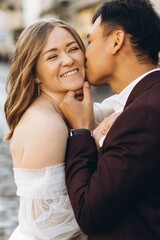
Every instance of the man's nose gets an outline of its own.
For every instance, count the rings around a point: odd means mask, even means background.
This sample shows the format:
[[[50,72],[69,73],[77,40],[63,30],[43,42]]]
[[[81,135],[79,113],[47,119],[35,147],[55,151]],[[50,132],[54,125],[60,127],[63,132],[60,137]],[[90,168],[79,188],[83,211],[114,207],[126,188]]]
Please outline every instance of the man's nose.
[[[87,48],[86,47],[85,56],[85,62],[87,62],[88,52]]]

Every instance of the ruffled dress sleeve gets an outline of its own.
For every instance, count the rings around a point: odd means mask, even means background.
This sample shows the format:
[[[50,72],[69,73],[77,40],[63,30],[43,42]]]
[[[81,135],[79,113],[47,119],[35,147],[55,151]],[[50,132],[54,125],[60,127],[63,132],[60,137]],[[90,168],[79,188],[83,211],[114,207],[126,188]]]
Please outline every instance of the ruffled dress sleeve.
[[[64,168],[64,164],[60,164],[55,166],[37,170],[14,168],[14,174],[15,180],[17,187],[17,194],[20,198],[19,218],[19,228],[22,233],[29,237],[35,239],[52,240],[58,240],[81,239],[85,239],[85,237],[82,233],[75,219],[74,215],[67,192],[65,183]]]

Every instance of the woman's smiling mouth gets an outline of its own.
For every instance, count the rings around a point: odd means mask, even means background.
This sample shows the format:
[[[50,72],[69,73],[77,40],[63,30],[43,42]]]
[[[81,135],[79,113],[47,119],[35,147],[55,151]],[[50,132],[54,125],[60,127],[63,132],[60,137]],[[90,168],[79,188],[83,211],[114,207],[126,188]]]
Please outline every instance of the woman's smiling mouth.
[[[75,74],[80,70],[76,69],[71,71],[70,71],[61,75],[60,77],[67,77]]]

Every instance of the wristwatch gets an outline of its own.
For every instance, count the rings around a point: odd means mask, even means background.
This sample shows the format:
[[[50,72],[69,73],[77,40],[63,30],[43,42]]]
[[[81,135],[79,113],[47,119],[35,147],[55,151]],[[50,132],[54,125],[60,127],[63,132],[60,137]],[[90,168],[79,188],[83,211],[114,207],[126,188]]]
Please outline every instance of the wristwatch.
[[[69,132],[69,136],[71,137],[77,135],[86,135],[93,136],[93,134],[92,130],[86,129],[70,129]]]

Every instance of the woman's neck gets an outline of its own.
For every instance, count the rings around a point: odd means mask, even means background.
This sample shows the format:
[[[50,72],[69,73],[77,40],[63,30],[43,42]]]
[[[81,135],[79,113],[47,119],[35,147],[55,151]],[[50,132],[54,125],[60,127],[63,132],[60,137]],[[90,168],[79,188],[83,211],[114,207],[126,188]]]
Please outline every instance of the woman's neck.
[[[45,96],[49,99],[50,99],[51,103],[52,101],[54,105],[55,103],[59,108],[59,106],[63,99],[63,95],[55,92],[52,92],[47,89],[43,86],[42,85],[40,91],[41,91],[40,95],[44,95]]]

